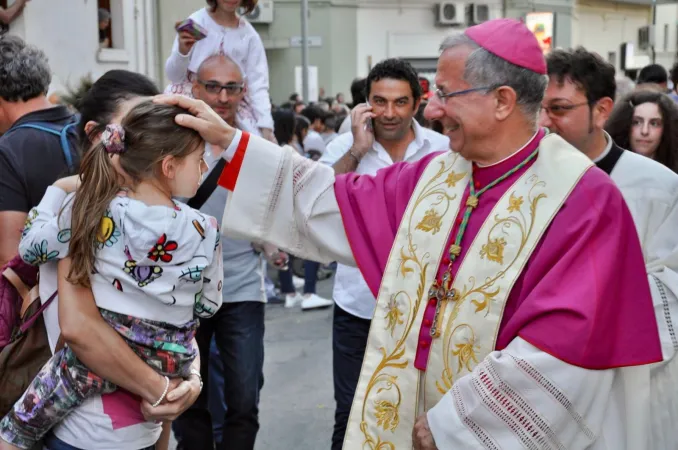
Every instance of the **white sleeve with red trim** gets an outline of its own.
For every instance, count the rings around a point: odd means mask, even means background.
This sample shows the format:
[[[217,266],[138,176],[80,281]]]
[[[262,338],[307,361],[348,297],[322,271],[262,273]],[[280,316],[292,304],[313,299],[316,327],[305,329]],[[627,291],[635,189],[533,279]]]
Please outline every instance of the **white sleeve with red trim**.
[[[516,338],[505,350],[492,352],[469,374],[457,380],[451,389],[426,415],[438,450],[471,449],[500,449],[504,450],[549,449],[633,450],[647,447],[647,414],[649,410],[649,366],[620,369],[590,370],[570,365],[536,348],[521,338]]]
[[[234,192],[228,198],[222,222],[222,233],[229,237],[270,243],[298,257],[325,263],[335,261],[354,266],[355,262],[346,234],[334,190],[334,172],[332,168],[303,157],[296,152],[273,144],[267,140],[239,131],[230,146],[223,152],[223,156],[229,163],[220,177],[219,185]]]

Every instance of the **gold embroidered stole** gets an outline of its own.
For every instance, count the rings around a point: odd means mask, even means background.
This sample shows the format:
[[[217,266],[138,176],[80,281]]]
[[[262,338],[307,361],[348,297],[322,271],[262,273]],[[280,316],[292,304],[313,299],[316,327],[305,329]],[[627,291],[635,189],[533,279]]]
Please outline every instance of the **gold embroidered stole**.
[[[506,192],[493,209],[475,237],[454,278],[454,287],[460,294],[459,299],[445,307],[441,337],[432,341],[426,373],[421,374],[414,366],[420,328],[428,299],[427,293],[443,255],[470,175],[471,163],[451,152],[441,155],[431,161],[419,180],[404,214],[386,266],[368,339],[366,352],[344,442],[343,449],[403,450],[412,448],[411,434],[417,414],[434,406],[459,378],[467,374],[494,349],[505,304],[512,287],[552,219],[592,162],[555,134],[542,138],[538,159]],[[423,396],[424,405],[418,405]]]

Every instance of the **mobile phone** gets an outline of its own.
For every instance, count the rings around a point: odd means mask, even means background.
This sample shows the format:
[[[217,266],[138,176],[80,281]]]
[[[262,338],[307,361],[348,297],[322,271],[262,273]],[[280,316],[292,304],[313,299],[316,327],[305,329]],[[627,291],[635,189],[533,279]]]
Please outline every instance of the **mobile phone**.
[[[365,126],[365,130],[372,132],[373,132],[374,129],[373,124],[373,119],[371,118],[366,122]],[[372,106],[368,103],[370,102],[365,101],[368,106]]]
[[[177,32],[188,32],[197,40],[204,39],[207,35],[207,30],[203,27],[189,18],[177,24],[175,28]]]

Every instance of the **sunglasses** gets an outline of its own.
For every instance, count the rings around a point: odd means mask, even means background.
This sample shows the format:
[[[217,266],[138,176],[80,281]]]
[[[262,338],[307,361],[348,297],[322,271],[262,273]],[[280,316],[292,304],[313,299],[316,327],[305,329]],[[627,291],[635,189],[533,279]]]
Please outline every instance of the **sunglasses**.
[[[224,90],[226,91],[227,95],[232,96],[242,93],[245,87],[245,83],[240,83],[230,82],[224,85],[213,81],[208,81],[198,80],[198,83],[203,86],[208,93],[213,94],[220,94]]]
[[[576,104],[564,104],[548,106],[541,106],[541,109],[545,111],[549,116],[554,117],[560,117],[564,116],[573,110],[577,108],[582,106],[589,105],[588,101]]]

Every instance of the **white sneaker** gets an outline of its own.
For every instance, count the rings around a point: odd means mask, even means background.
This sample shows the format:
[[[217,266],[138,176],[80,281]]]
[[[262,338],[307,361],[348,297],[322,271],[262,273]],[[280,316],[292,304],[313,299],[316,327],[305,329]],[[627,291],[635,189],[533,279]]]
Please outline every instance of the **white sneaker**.
[[[305,280],[302,278],[298,277],[295,275],[293,275],[292,279],[294,287],[297,289],[298,289],[302,288],[305,284]]]
[[[302,310],[307,310],[311,309],[324,308],[332,306],[335,303],[331,300],[323,298],[315,294],[309,295],[304,295],[301,304]]]
[[[297,293],[293,293],[295,294],[286,294],[285,297],[285,308],[293,308],[295,307],[303,301],[302,296]]]

